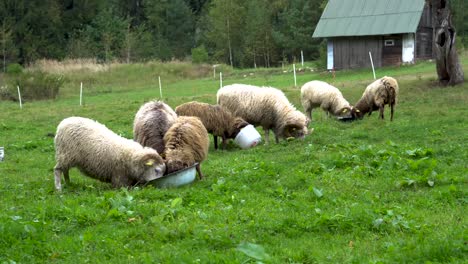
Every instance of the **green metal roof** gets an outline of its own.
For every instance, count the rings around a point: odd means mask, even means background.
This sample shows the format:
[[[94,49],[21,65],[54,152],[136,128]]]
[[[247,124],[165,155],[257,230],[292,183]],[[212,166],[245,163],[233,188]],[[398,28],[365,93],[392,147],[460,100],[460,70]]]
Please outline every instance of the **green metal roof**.
[[[425,0],[329,0],[327,5],[317,25],[313,35],[314,38],[323,37],[352,36],[379,35],[405,33],[415,33],[424,8]]]

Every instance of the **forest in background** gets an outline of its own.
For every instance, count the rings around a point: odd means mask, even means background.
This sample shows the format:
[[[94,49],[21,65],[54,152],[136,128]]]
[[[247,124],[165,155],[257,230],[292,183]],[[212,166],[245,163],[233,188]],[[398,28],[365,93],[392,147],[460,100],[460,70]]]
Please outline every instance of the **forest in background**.
[[[0,53],[4,72],[9,64],[18,63],[24,66],[30,64],[39,59],[57,59],[93,58],[100,62],[119,61],[128,63],[155,60],[165,61],[190,59],[195,62],[223,63],[237,67],[268,67],[299,60],[302,51],[306,60],[317,60],[324,51],[321,39],[313,39],[312,34],[328,0],[150,0],[0,0]],[[467,4],[465,0],[452,0],[451,3],[460,44],[468,45],[468,15],[466,11]]]

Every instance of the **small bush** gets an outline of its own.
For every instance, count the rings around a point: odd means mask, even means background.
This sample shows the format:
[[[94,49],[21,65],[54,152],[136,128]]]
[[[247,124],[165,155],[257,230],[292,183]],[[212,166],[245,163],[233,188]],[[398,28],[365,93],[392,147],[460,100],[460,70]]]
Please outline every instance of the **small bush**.
[[[328,58],[327,49],[327,43],[325,40],[320,44],[319,49],[319,57],[317,61],[317,68],[319,68],[321,70],[326,70],[327,68],[327,56]]]
[[[191,50],[192,54],[192,62],[195,63],[204,63],[208,62],[209,56],[208,58],[208,53],[203,45],[200,46]]]
[[[12,74],[19,74],[23,72],[23,68],[20,64],[16,63],[15,63],[8,65],[7,69],[7,73]]]
[[[60,88],[64,82],[64,78],[60,76],[48,74],[41,72],[27,72],[12,76],[11,76],[7,83],[9,84],[2,88],[0,94],[0,99],[5,100],[11,100],[15,101],[18,100],[17,91],[17,86],[19,86],[21,94],[22,100],[26,101],[50,99],[55,99],[57,96]]]

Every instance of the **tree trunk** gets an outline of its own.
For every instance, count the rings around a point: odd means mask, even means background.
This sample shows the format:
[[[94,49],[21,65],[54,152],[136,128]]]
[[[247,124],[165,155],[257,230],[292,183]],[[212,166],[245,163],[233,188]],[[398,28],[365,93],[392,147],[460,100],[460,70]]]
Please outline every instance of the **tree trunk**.
[[[439,82],[444,85],[455,85],[464,82],[464,73],[459,61],[455,45],[456,32],[452,22],[452,17],[449,6],[449,0],[430,0],[430,4],[432,12],[433,36],[433,51],[435,56],[437,73],[438,74]]]

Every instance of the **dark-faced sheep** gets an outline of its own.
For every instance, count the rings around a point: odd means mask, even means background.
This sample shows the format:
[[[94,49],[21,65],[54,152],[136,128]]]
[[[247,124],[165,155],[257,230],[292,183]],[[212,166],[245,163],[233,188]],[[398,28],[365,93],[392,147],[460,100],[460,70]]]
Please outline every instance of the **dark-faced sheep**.
[[[176,120],[166,133],[164,137],[165,149],[163,155],[166,161],[167,173],[169,173],[189,167],[197,163],[196,169],[201,180],[203,177],[200,166],[202,161],[205,160],[208,154],[209,142],[208,132],[198,117],[180,116]]]
[[[271,129],[274,133],[277,144],[280,138],[287,138],[291,137],[298,138],[303,138],[307,133],[307,128],[308,120],[304,114],[297,110],[288,100],[282,91],[275,88],[267,87],[259,87],[250,85],[234,84],[223,87],[217,91],[217,103],[231,111],[233,115],[241,117],[250,124],[263,127],[265,134],[265,141],[267,145],[269,141],[269,130]]]
[[[341,116],[345,117],[356,118],[356,111],[343,96],[339,89],[325,82],[316,80],[308,82],[301,87],[301,101],[305,112],[308,116],[311,121],[312,119],[312,110],[319,107],[327,113],[327,117],[329,113],[335,116]]]
[[[225,108],[219,105],[211,105],[206,103],[196,102],[188,102],[176,107],[175,112],[180,116],[194,116],[199,117],[209,134],[210,132],[213,136],[214,140],[214,148],[218,149],[218,135],[222,138],[223,149],[226,149],[227,141],[229,139],[234,139],[240,131],[243,128],[249,124],[246,121],[239,117],[235,117]]]
[[[368,85],[359,101],[355,104],[355,108],[359,110],[357,114],[359,118],[362,118],[367,112],[370,117],[372,111],[379,110],[380,112],[379,116],[383,121],[384,117],[384,107],[387,103],[390,107],[391,111],[391,115],[390,120],[393,121],[394,109],[395,104],[397,103],[397,99],[399,91],[399,87],[397,82],[394,78],[386,76],[380,79],[379,79]]]
[[[77,167],[81,172],[90,177],[105,182],[112,183],[112,187],[129,187],[139,183],[147,182],[163,176],[165,169],[165,165],[163,160],[154,149],[149,148],[145,148],[138,143],[128,139],[121,137],[113,132],[103,125],[90,119],[79,117],[71,117],[63,120],[58,126],[54,141],[55,143],[55,151],[56,165],[54,169],[55,179],[55,187],[59,192],[62,188],[61,183],[61,174],[63,173],[66,183],[69,183],[69,168]]]
[[[164,152],[164,144],[163,137],[167,131],[177,118],[177,115],[171,107],[160,101],[152,101],[141,106],[135,117],[133,130],[134,136],[134,140],[140,143],[141,145],[150,147],[154,149],[159,153]]]

